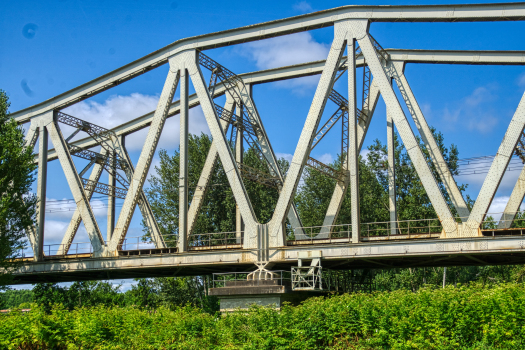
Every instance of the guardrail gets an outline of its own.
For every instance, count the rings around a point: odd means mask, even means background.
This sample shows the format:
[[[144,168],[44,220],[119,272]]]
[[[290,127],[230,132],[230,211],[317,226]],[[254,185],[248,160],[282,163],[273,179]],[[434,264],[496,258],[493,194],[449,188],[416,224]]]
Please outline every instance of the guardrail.
[[[206,233],[199,233],[190,235],[188,240],[188,244],[189,248],[200,249],[216,247],[225,248],[230,248],[242,246],[243,242],[243,237],[244,231],[236,232]]]
[[[239,272],[217,273],[212,274],[212,288],[237,287],[256,286],[281,285],[290,287],[292,278],[290,271],[282,270],[271,270],[266,273],[264,278],[249,278],[255,271],[247,272]]]

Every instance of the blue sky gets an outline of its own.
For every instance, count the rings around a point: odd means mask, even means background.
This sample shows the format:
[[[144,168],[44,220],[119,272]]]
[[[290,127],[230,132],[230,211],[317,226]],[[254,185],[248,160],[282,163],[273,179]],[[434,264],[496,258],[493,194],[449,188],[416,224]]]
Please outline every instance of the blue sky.
[[[6,90],[11,100],[11,112],[25,108],[61,93],[117,68],[179,39],[350,4],[425,4],[425,2],[335,1],[266,1],[262,2],[230,1],[107,1],[52,0],[46,1],[0,1],[0,89]],[[510,66],[478,66],[411,64],[406,67],[406,75],[429,123],[444,133],[446,144],[454,143],[458,146],[461,158],[495,154],[525,88],[525,68]],[[370,31],[384,48],[498,50],[525,50],[525,22],[495,22],[491,23],[373,23]],[[210,51],[205,53],[236,73],[240,73],[326,58],[333,35],[333,27]],[[262,85],[254,87],[254,98],[275,151],[286,158],[293,153],[315,90],[317,76],[290,81]],[[112,127],[153,110],[167,74],[167,65],[67,109],[67,113],[103,126]],[[73,211],[48,212],[46,227],[46,244],[59,242]],[[48,201],[72,198],[56,161],[49,164]],[[380,100],[364,147],[375,139],[386,140],[384,102]],[[497,212],[502,210],[519,173],[515,171],[506,174],[490,211]],[[178,117],[173,117],[166,125],[159,147],[171,151],[178,147]],[[332,161],[340,148],[338,141],[328,139],[317,147],[313,156],[326,162]],[[208,132],[200,107],[191,111],[190,132]],[[470,184],[468,192],[475,199],[484,179],[485,174],[459,177],[459,181]],[[132,158],[136,161],[146,131],[128,138],[127,142]],[[105,199],[93,202],[101,229],[105,233]],[[129,236],[141,235],[140,216],[138,211],[134,218]],[[75,241],[88,241],[82,229]],[[328,105],[325,116],[335,110],[334,105]],[[337,90],[344,93],[344,86],[338,83]],[[464,3],[455,1],[431,3]],[[61,203],[57,207],[66,208],[67,204]]]

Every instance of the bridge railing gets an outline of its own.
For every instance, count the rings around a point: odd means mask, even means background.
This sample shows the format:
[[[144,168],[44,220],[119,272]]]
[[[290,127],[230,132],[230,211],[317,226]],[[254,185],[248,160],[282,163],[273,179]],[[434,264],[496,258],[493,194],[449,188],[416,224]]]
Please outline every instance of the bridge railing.
[[[431,237],[432,235],[441,233],[442,229],[441,222],[437,219],[422,219],[418,220],[409,220],[390,222],[381,222],[361,223],[361,237],[369,239],[376,237],[383,237],[387,239],[392,238],[392,239],[413,238],[426,236]],[[295,241],[316,241],[321,240],[330,242],[335,241],[342,241],[346,240],[350,241],[352,236],[352,224],[341,224],[337,225],[317,226],[296,228],[294,237],[288,240]],[[302,229],[305,235],[297,235],[298,229]]]
[[[237,272],[217,273],[213,273],[212,288],[241,287],[277,285],[291,286],[291,281],[292,279],[290,270],[271,270],[266,273],[263,278],[250,278],[255,272]]]
[[[239,232],[235,231],[235,232],[206,233],[198,233],[189,235],[188,244],[189,248],[201,249],[215,247],[222,247],[226,248],[231,247],[237,247],[243,244],[243,231]]]

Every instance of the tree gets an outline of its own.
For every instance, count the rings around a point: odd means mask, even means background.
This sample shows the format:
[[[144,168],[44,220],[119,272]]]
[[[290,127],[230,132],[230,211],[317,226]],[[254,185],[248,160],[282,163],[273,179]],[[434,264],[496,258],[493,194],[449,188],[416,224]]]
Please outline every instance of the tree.
[[[179,165],[180,154],[177,149],[171,157],[166,150],[160,150],[160,164],[155,167],[156,173],[149,181],[151,187],[145,191],[165,240],[172,245],[176,245],[176,238],[172,235],[178,235],[179,213],[178,199]],[[230,232],[235,231],[236,213],[235,215],[236,203],[220,160],[217,160],[211,179],[209,187],[207,191],[193,231],[196,234],[219,232]],[[188,175],[190,204],[192,199],[209,150],[212,142],[211,137],[205,134],[198,135],[189,135],[189,164]],[[246,189],[253,206],[255,214],[259,221],[264,223],[270,220],[277,202],[279,193],[276,188],[271,188],[248,179],[244,179]],[[262,160],[254,149],[249,149],[244,152],[243,164],[268,173],[268,165]],[[288,169],[288,162],[282,158],[277,161],[283,172]]]
[[[6,93],[0,89],[0,221],[0,268],[10,271],[14,267],[12,260],[24,245],[23,238],[26,230],[34,224],[36,197],[30,194],[31,186],[34,180],[34,174],[36,166],[33,162],[33,150],[25,146],[23,131],[9,115],[8,110],[10,104]],[[12,282],[12,275],[8,273],[0,274],[0,288]]]

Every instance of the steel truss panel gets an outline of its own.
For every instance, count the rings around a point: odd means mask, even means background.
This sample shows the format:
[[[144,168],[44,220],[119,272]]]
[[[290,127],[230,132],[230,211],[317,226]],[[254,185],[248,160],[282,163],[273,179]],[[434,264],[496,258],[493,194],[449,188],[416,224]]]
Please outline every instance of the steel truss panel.
[[[525,65],[525,51],[448,51],[387,49],[392,60],[403,61],[407,63],[465,64],[492,65]],[[320,74],[326,61],[322,60],[313,62],[243,74],[239,75],[247,84],[258,84]],[[133,133],[149,126],[153,116],[153,112],[122,124],[112,129],[118,136]],[[83,148],[91,148],[97,143],[90,138],[86,138],[73,142],[73,145]],[[175,101],[170,107],[168,117],[178,114],[180,105],[179,101]],[[220,82],[214,91],[214,98],[224,94],[226,89]],[[198,97],[194,94],[189,97],[189,108],[199,105]],[[48,153],[48,160],[56,160],[56,154],[52,148]],[[356,67],[362,67],[364,62],[362,58],[356,60]],[[347,60],[343,57],[342,62]]]
[[[521,99],[519,104],[509,125],[506,133],[491,166],[467,221],[463,226],[463,236],[478,236],[481,222],[482,222],[488,210],[510,160],[515,151],[516,146],[525,126],[525,93]]]
[[[271,246],[284,246],[285,238],[281,228],[285,220],[284,214],[291,204],[293,195],[295,194],[304,166],[308,159],[312,143],[329,95],[332,90],[335,77],[344,51],[345,37],[346,32],[338,31],[336,26],[334,38],[326,63],[315,93],[312,104],[309,111],[294,154],[288,173],[278,200],[270,226],[270,234],[272,238]]]
[[[47,128],[50,134],[51,140],[57,151],[59,159],[78,209],[85,226],[93,248],[95,255],[103,255],[106,253],[105,249],[106,245],[100,231],[90,204],[85,192],[80,178],[74,164],[65,141],[56,122],[48,124]],[[41,167],[43,164],[39,164]]]
[[[462,221],[466,221],[470,214],[467,205],[439,148],[430,129],[404,74],[404,62],[397,61],[390,65],[390,70],[404,99],[410,113],[435,166],[448,194]]]
[[[393,90],[386,73],[379,59],[375,48],[368,35],[368,21],[350,20],[346,22],[351,32],[355,35],[367,62],[374,77],[377,81],[382,96],[395,124],[414,166],[432,204],[443,226],[444,230],[447,234],[456,234],[457,226],[448,206],[426,161],[405,115]]]
[[[129,226],[134,210],[141,195],[143,186],[155,151],[165,122],[169,106],[172,100],[179,79],[178,62],[172,62],[163,90],[161,94],[155,114],[138,162],[130,182],[130,186],[113,233],[111,240],[108,245],[110,254],[117,254],[117,248],[121,245]]]

